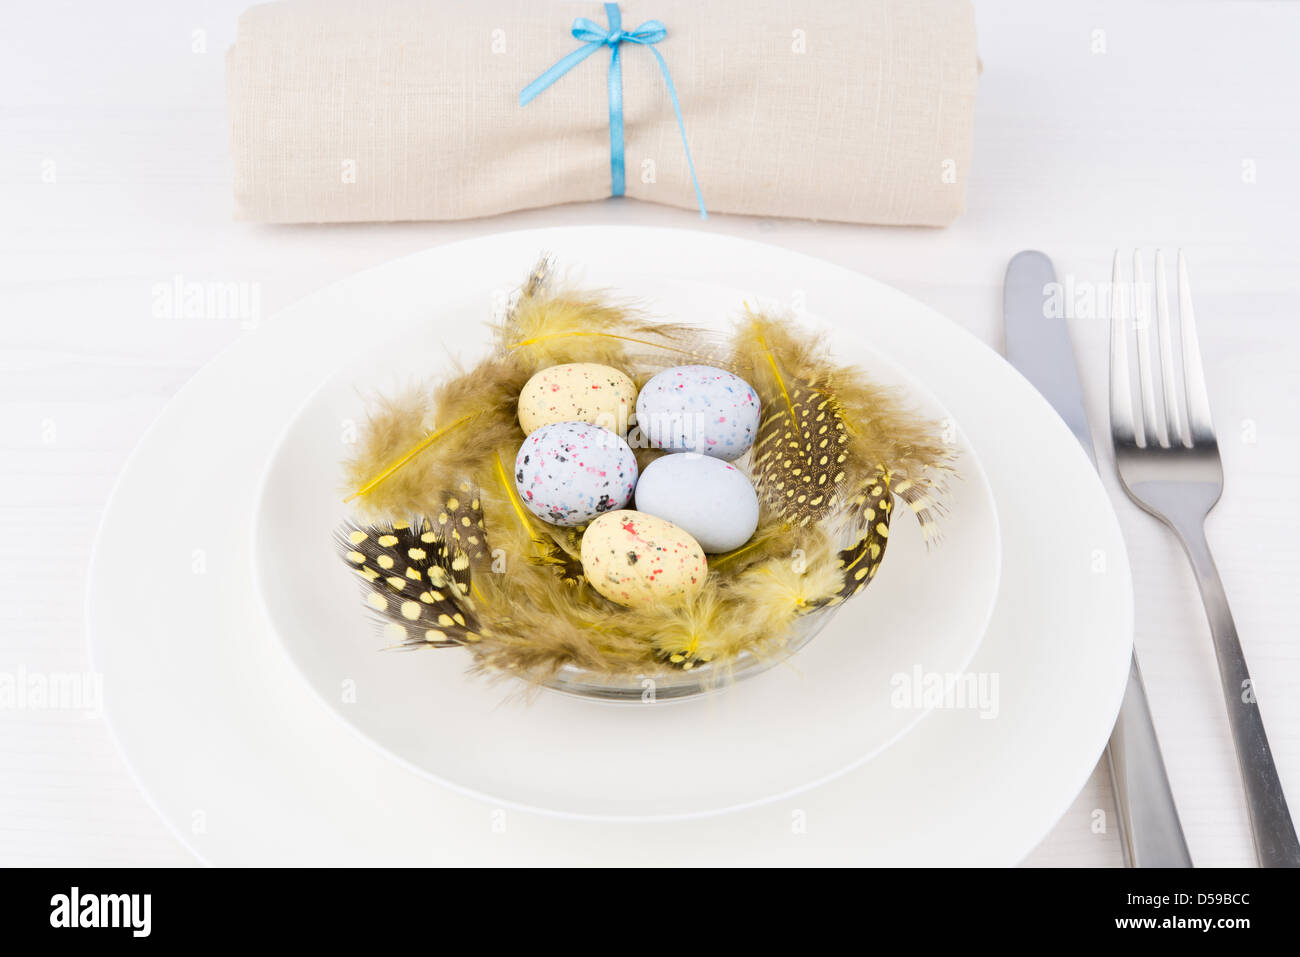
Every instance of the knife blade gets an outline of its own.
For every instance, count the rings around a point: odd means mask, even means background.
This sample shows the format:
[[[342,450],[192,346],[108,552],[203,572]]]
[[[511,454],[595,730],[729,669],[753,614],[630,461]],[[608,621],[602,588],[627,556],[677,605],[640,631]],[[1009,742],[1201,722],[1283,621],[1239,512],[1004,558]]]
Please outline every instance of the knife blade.
[[[1129,680],[1107,750],[1126,864],[1131,867],[1192,867],[1192,863],[1167,776],[1135,652],[1131,659]],[[1043,252],[1028,250],[1014,255],[1007,268],[1004,284],[1004,326],[1007,358],[1047,399],[1078,440],[1096,468],[1097,462],[1083,399],[1082,387],[1066,320],[1047,308],[1057,280],[1052,261]]]
[[[1096,457],[1084,406],[1081,382],[1077,371],[1072,345],[1064,318],[1049,316],[1049,286],[1057,283],[1052,261],[1042,252],[1027,250],[1017,254],[1008,265],[1004,285],[1004,324],[1007,358],[1047,399],[1084,448],[1096,469]]]

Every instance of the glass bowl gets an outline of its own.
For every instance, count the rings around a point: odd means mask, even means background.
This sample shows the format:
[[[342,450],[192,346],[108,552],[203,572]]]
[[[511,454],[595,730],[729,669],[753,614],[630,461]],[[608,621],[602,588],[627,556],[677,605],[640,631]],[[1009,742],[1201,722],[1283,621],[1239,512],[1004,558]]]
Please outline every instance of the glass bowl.
[[[803,615],[796,620],[789,637],[781,648],[759,656],[747,650],[726,664],[710,662],[688,670],[665,670],[635,675],[619,676],[591,672],[571,665],[563,667],[547,679],[538,683],[544,688],[574,697],[605,702],[635,704],[694,698],[724,689],[734,683],[760,674],[785,661],[814,638],[843,604],[825,606]]]

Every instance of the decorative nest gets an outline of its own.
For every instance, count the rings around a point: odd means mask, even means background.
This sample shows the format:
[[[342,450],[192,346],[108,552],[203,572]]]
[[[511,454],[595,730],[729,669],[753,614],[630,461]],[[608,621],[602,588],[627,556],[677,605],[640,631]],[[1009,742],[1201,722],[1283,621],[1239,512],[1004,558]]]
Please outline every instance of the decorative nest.
[[[821,340],[787,320],[746,310],[728,335],[651,321],[635,307],[604,293],[575,290],[555,281],[545,256],[492,329],[495,349],[477,365],[429,388],[415,388],[377,402],[343,474],[357,517],[338,532],[342,557],[364,578],[366,603],[381,619],[394,647],[465,648],[475,669],[546,685],[562,668],[626,679],[700,668],[705,662],[720,676],[742,655],[775,656],[787,645],[803,616],[843,603],[869,585],[884,556],[895,499],[913,509],[928,539],[934,535],[942,487],[951,470],[951,453],[936,424],[910,412],[898,395],[871,383],[860,370],[834,363]],[[549,525],[522,506],[512,475],[515,457],[525,437],[516,416],[520,389],[539,370],[562,363],[598,363],[624,371],[640,387],[659,370],[689,363],[722,367],[753,385],[763,410],[753,449],[735,464],[748,470],[761,504],[758,530],[744,546],[710,558],[703,590],[677,603],[629,609],[605,599],[585,579],[579,548],[584,528]],[[635,449],[641,468],[663,452]]]

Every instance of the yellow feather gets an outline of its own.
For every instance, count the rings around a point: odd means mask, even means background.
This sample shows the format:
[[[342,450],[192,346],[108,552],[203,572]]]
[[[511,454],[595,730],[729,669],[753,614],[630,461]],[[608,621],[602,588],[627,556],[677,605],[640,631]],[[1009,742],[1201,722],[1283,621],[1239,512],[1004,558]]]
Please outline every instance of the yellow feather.
[[[422,439],[397,459],[343,500],[349,502],[359,497],[367,495],[423,451],[428,448],[452,430],[468,422],[473,416],[466,415],[443,428],[431,433]]]

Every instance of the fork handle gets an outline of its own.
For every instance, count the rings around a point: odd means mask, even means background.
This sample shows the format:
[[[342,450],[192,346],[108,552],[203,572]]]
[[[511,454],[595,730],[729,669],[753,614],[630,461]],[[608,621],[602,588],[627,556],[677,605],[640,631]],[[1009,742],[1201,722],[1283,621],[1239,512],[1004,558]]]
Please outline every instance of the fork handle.
[[[1268,742],[1250,676],[1224,589],[1206,539],[1203,523],[1189,523],[1191,527],[1178,529],[1196,576],[1211,629],[1231,729],[1246,794],[1254,841],[1259,862],[1263,867],[1300,867],[1300,846]]]

